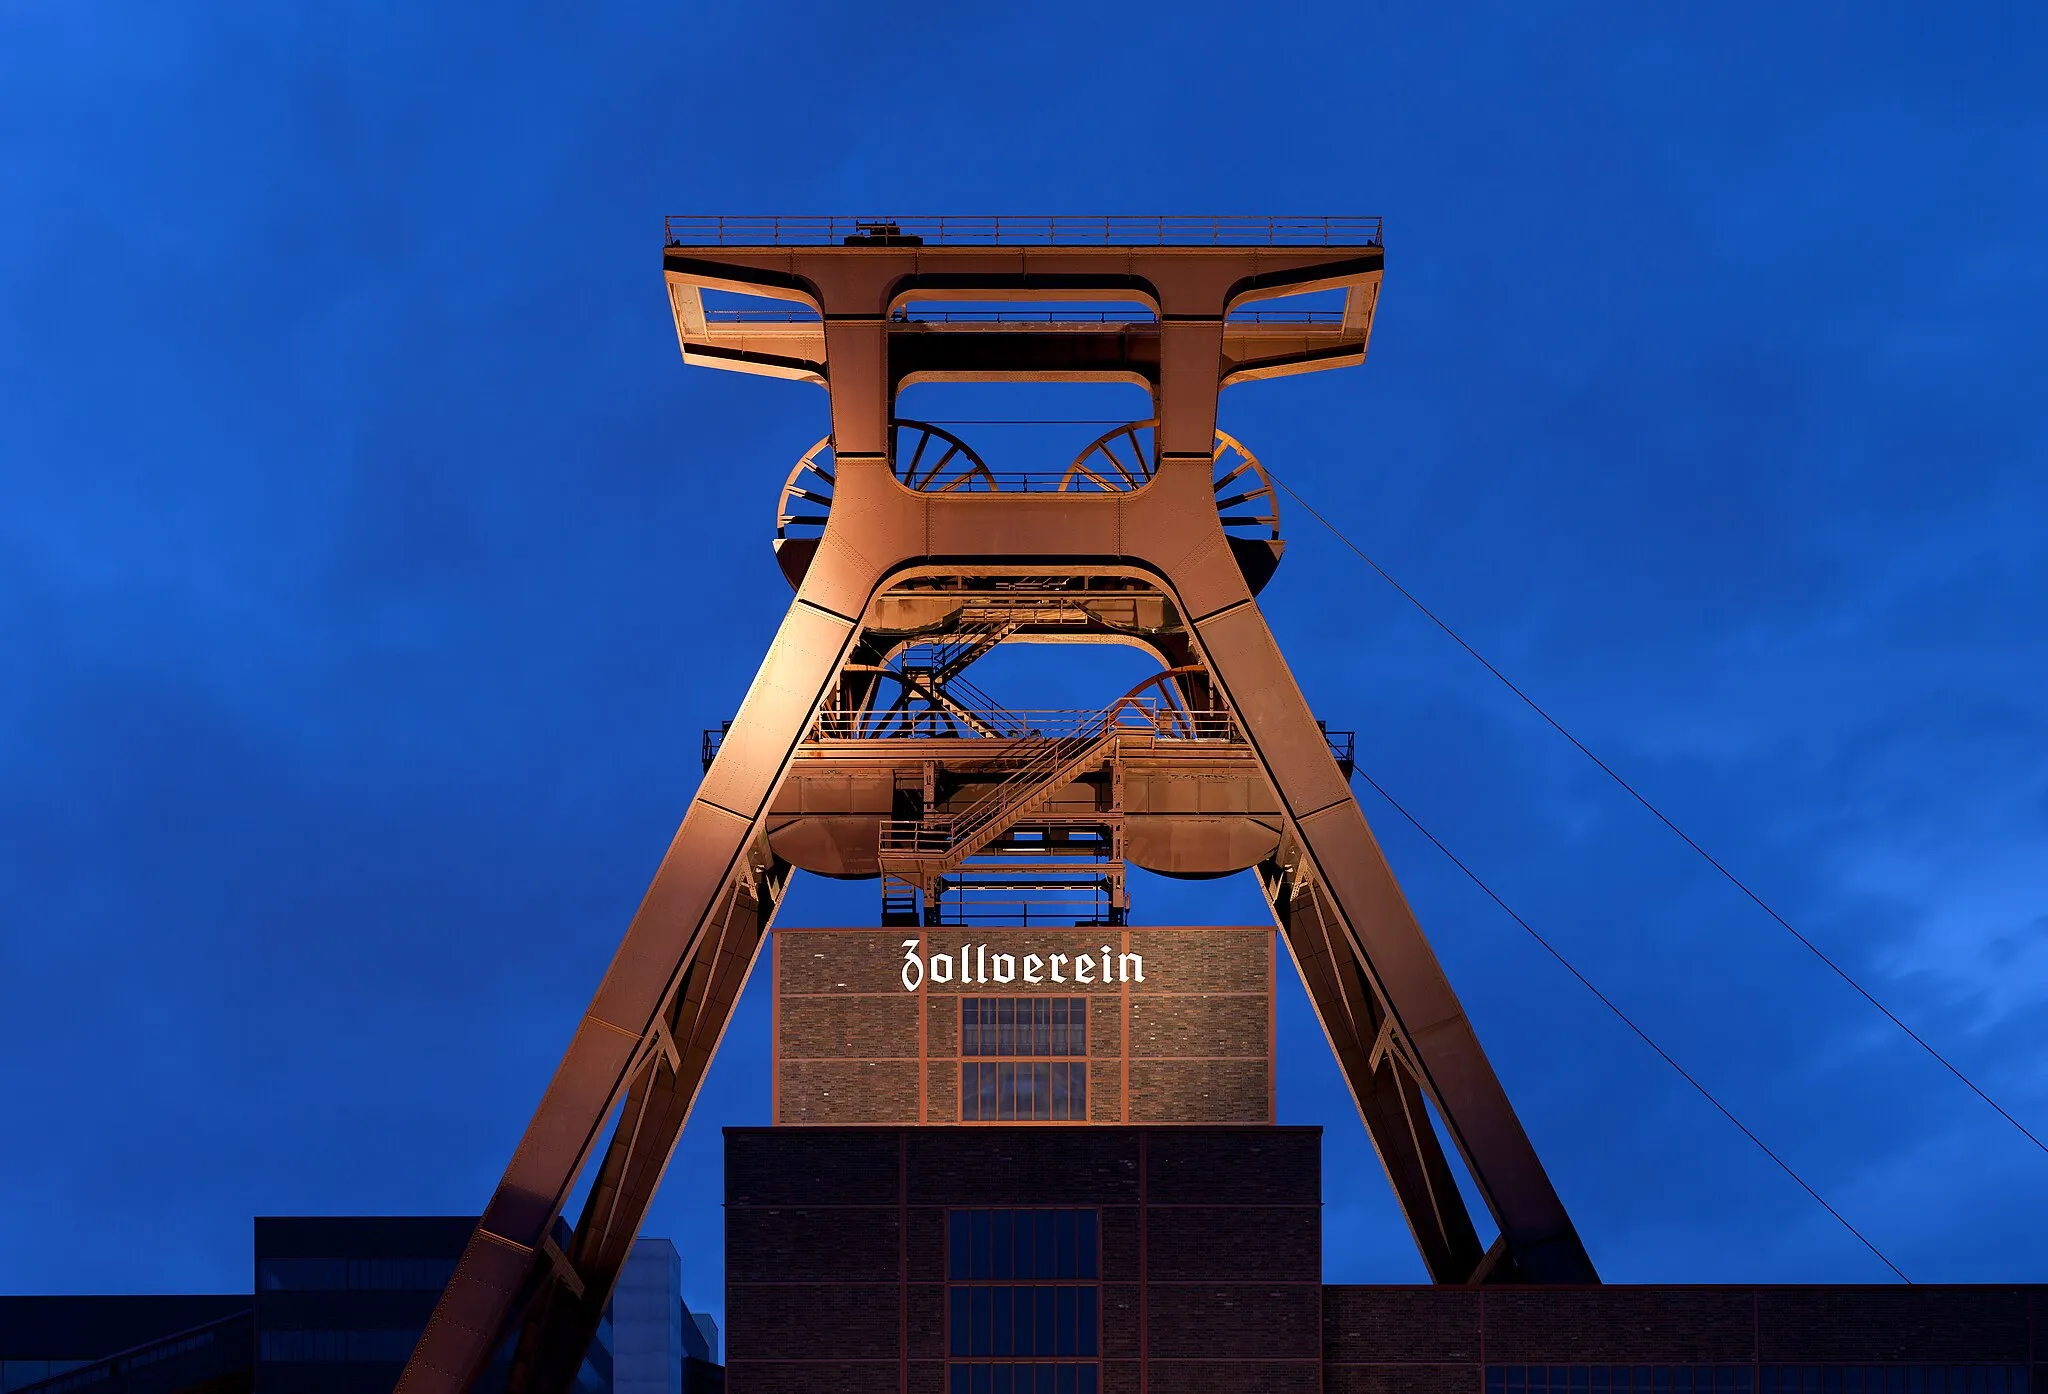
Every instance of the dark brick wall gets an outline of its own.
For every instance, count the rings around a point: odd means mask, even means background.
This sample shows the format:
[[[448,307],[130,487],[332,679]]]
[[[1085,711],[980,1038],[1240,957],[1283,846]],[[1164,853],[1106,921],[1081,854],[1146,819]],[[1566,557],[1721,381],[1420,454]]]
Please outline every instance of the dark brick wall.
[[[779,1128],[727,1130],[727,1369],[734,1394],[792,1390],[941,1391],[946,1349],[946,1211],[950,1208],[1045,1205],[1098,1207],[1102,1216],[1102,1347],[1105,1391],[1158,1391],[1208,1390],[1315,1391],[1322,1344],[1320,1129],[1250,1128],[1004,1127],[976,1128]]]
[[[1327,1287],[1323,1297],[1323,1347],[1328,1391],[1477,1391],[1485,1364],[2022,1364],[2040,1355],[2048,1287],[1900,1286],[1504,1288],[1500,1289]]]
[[[981,928],[784,930],[775,933],[775,1122],[807,1125],[953,1123],[959,1119],[959,996],[963,995],[1062,995],[1089,999],[1089,1122],[1110,1124],[1263,1123],[1273,1119],[1273,934],[1264,928],[1035,929]],[[993,954],[1010,954],[1020,971],[1025,955],[1067,955],[1099,964],[1105,943],[1119,968],[1125,952],[1141,957],[1145,982],[994,983]],[[904,939],[918,938],[925,961],[985,944],[988,982],[921,983],[916,993],[903,989]]]

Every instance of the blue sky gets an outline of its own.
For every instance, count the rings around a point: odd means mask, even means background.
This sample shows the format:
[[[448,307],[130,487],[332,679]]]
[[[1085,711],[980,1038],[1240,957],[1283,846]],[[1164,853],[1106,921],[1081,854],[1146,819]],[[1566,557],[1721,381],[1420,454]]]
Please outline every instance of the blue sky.
[[[826,422],[817,389],[681,367],[658,276],[664,212],[1337,211],[1387,216],[1388,275],[1367,367],[1231,390],[1222,423],[2026,1122],[2048,1130],[2048,473],[2043,473],[2048,143],[2042,12],[2028,6],[626,7],[537,17],[448,6],[12,3],[0,24],[0,1026],[0,1292],[245,1288],[252,1213],[473,1212],[488,1194],[697,781],[696,731],[731,713],[788,598],[767,548],[776,486]],[[1866,1007],[1297,511],[1265,608],[1318,714],[1359,732],[1359,760],[1919,1281],[2043,1279],[2048,1161]],[[1366,807],[1605,1276],[1620,1281],[1882,1281],[1884,1270],[1360,785]],[[1326,1125],[1326,1270],[1332,1281],[1415,1281],[1421,1270],[1297,987],[1282,1005],[1283,1119]],[[647,1224],[683,1245],[690,1300],[720,1311],[718,1125],[766,1121],[766,1014],[756,982]],[[1139,917],[1258,921],[1257,891],[1242,879],[1219,892],[1139,884]],[[984,685],[1021,706],[1108,676],[994,668]],[[800,882],[787,923],[871,914],[872,896]],[[989,453],[1062,464],[1082,440],[1014,432]]]

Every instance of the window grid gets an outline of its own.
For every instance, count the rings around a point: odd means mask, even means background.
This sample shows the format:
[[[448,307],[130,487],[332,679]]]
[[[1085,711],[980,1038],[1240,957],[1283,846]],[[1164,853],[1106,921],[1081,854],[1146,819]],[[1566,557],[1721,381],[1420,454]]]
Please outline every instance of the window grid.
[[[968,1122],[1056,1122],[1087,1121],[1087,997],[962,997],[961,1002],[961,1067],[960,1118]]]
[[[258,1264],[258,1287],[264,1290],[360,1290],[441,1291],[451,1279],[457,1262],[452,1258],[353,1259],[336,1257],[268,1257]]]
[[[958,1209],[948,1214],[947,1305],[948,1394],[1100,1394],[1100,1219],[1098,1210],[1084,1208]]]
[[[1762,1394],[2029,1394],[2029,1372],[2024,1364],[1973,1364],[1944,1365],[1914,1364],[1906,1365],[1770,1365],[1761,1368]]]
[[[1088,998],[1018,998],[962,997],[961,1002],[961,1052],[962,1056],[1023,1057],[1086,1057]]]
[[[952,1364],[949,1368],[948,1394],[1099,1394],[1099,1366],[1094,1363],[1052,1363],[1002,1364],[976,1362]]]
[[[2028,1368],[2023,1364],[1977,1364],[1959,1365],[1898,1364],[1886,1365],[1598,1365],[1488,1366],[1485,1376],[1485,1394],[2031,1394]]]

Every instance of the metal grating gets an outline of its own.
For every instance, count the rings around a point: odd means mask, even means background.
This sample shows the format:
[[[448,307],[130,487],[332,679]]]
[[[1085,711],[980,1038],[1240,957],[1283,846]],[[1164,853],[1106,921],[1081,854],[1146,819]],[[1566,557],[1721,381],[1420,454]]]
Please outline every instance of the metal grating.
[[[670,247],[855,246],[1279,246],[1380,247],[1383,219],[1363,216],[1091,215],[922,215],[893,218],[828,215],[671,215],[665,219],[665,245]]]

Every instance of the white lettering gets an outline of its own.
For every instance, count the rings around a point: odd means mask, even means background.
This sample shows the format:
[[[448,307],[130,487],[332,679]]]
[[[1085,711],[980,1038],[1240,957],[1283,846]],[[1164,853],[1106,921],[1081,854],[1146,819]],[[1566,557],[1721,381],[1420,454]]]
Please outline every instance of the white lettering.
[[[1052,954],[1050,960],[1052,981],[1056,983],[1062,983],[1068,980],[1060,973],[1060,965],[1068,961],[1070,956],[1065,954]]]
[[[1040,971],[1042,963],[1040,956],[1032,954],[1025,956],[1022,962],[1023,980],[1027,983],[1038,983],[1043,980]]]
[[[1119,981],[1136,981],[1141,983],[1145,981],[1142,969],[1142,956],[1134,953],[1124,953],[1119,956]]]
[[[1095,964],[1092,958],[1084,954],[1076,956],[1074,964],[1075,980],[1079,983],[1086,984],[1094,982],[1093,972]]]
[[[1101,982],[1108,983],[1114,981],[1111,972],[1111,951],[1110,946],[1104,944],[1101,948],[1102,959],[1101,974]]]
[[[906,991],[915,992],[922,983],[925,971],[923,962],[919,954],[920,939],[902,941],[906,950],[904,966],[901,971],[902,979]]]
[[[971,974],[969,955],[970,949],[963,945],[959,951],[959,980],[964,985],[974,981]]]
[[[1011,983],[1015,977],[1015,960],[1011,954],[997,953],[993,958],[993,980],[998,983]]]
[[[930,978],[933,983],[947,983],[953,981],[953,959],[948,955],[934,955],[929,962]]]
[[[976,947],[976,982],[983,983],[988,981],[986,969],[986,944]]]

